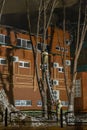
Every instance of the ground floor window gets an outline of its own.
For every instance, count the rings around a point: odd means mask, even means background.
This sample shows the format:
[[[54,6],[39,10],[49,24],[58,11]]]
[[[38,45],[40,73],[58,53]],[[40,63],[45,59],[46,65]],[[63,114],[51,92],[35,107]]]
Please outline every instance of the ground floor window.
[[[68,107],[68,101],[61,101],[62,106]]]
[[[31,106],[32,105],[32,101],[30,100],[15,100],[15,106]]]
[[[37,101],[37,106],[42,106],[42,101],[40,100]]]

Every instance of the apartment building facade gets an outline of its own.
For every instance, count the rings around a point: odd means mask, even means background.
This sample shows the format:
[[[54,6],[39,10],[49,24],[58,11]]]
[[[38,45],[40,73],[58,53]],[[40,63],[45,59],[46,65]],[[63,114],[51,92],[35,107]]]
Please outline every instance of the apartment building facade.
[[[87,103],[86,105],[87,97],[87,60],[86,55],[87,57],[86,53],[87,55],[87,34],[86,34],[83,45],[81,51],[78,61],[77,72],[76,86],[75,91],[75,110],[78,111],[87,111]]]
[[[23,110],[41,110],[42,108],[42,104],[41,97],[38,86],[35,69],[35,64],[34,60],[33,47],[35,48],[37,44],[38,60],[39,73],[41,77],[41,45],[43,44],[42,40],[42,36],[39,36],[39,41],[36,45],[36,36],[34,35],[29,35],[29,33],[25,31],[15,29],[11,27],[7,27],[3,26],[1,27],[0,28],[0,88],[4,88],[10,102],[11,103],[15,105],[18,109]],[[64,67],[64,63],[65,63],[66,75],[67,82],[66,83],[69,87],[71,78],[70,71],[71,62],[70,59],[70,42],[69,38],[70,38],[69,34],[66,30],[65,35],[65,36],[64,35],[63,30],[53,27],[49,27],[48,29],[46,41],[45,45],[46,45],[48,55],[50,72],[50,78],[52,82],[52,87],[55,92],[55,96],[56,100],[59,99],[62,101],[62,105],[67,108],[67,102],[68,104],[67,97],[65,83]],[[65,37],[65,42],[64,41],[64,36]]]

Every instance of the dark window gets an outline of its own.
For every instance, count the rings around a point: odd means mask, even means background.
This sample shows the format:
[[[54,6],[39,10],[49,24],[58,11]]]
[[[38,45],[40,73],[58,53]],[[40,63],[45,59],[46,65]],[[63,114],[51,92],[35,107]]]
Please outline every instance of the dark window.
[[[37,46],[38,50],[41,50],[42,48],[42,44],[40,43],[39,42]]]
[[[32,46],[31,41],[24,39],[17,39],[17,46],[23,48],[28,49],[32,49]]]
[[[4,41],[5,37],[5,36],[1,34],[0,35],[0,41],[1,43],[6,42]]]
[[[7,60],[3,58],[0,58],[0,64],[7,64]]]
[[[60,52],[60,47],[58,46],[56,46],[56,50],[59,50]]]
[[[30,67],[30,64],[26,62],[24,63],[24,67]]]
[[[27,47],[28,49],[32,49],[32,45],[31,41],[27,41]]]
[[[21,47],[21,39],[17,39],[17,46]]]
[[[5,43],[10,44],[10,37],[9,36],[5,36]]]

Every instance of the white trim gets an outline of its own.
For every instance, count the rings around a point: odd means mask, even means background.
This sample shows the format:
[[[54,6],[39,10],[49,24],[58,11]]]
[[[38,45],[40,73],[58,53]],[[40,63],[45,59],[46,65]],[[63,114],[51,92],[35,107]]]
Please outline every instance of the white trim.
[[[32,106],[32,101],[30,100],[15,100],[15,105],[16,106]],[[30,101],[31,104],[27,104],[27,101]],[[18,104],[16,104],[17,103],[18,101]]]
[[[63,73],[64,71],[63,72],[63,67],[58,67],[58,71],[59,73]],[[59,69],[60,69],[60,70],[59,71]]]
[[[2,35],[2,40],[4,41],[0,41],[1,44],[2,42],[5,46],[6,43],[5,42],[5,36],[7,35],[1,34],[0,35],[1,37]]]
[[[59,63],[55,62],[53,62],[53,66],[54,68],[58,68],[59,67]]]
[[[0,58],[0,64],[2,65],[6,65],[7,63],[6,64],[2,63],[1,64],[1,60],[3,60],[7,61],[6,58]]]
[[[19,67],[24,68],[30,68],[30,62],[23,61],[19,61]],[[28,63],[29,63],[29,67],[27,67],[23,64]],[[22,65],[20,65],[21,62]]]

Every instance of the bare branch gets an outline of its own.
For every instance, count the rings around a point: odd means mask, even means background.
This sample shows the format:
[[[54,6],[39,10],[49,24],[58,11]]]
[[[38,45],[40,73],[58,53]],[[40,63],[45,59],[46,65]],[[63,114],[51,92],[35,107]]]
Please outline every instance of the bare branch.
[[[3,1],[0,14],[0,23],[1,21],[2,14],[3,12],[4,6],[6,2],[6,0],[3,0]]]
[[[77,35],[77,39],[76,48],[75,55],[76,55],[78,48],[79,42],[79,38],[80,28],[80,24],[81,12],[81,0],[80,0],[79,9],[78,22],[78,24]]]
[[[51,20],[54,9],[56,5],[57,3],[58,5],[58,1],[56,0],[54,0],[51,11],[49,19],[46,27],[46,32],[47,30]]]

